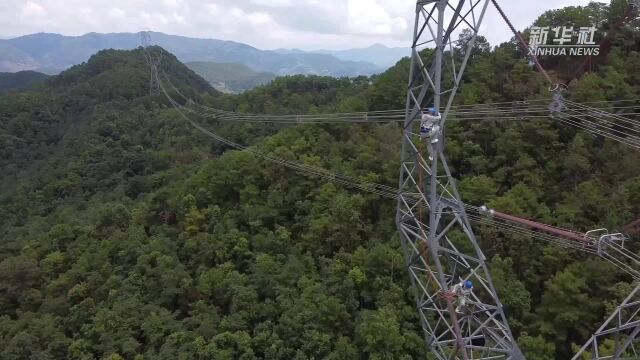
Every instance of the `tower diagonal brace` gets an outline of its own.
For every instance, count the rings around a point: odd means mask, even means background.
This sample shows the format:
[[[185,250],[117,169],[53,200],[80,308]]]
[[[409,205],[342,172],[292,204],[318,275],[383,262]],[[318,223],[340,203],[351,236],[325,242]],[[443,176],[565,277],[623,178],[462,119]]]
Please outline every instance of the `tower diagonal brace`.
[[[640,285],[638,285],[623,302],[617,307],[613,313],[597,331],[592,336],[573,358],[573,360],[577,360],[585,358],[601,360],[637,359],[640,358]]]
[[[411,281],[416,291],[416,303],[428,348],[437,359],[524,359],[508,325],[483,254],[478,244],[443,152],[444,140],[441,133],[433,139],[420,139],[419,122],[424,108],[434,106],[442,113],[441,128],[443,130],[466,66],[473,52],[478,32],[490,0],[417,1],[416,14],[402,147],[399,197],[396,221]],[[475,287],[469,303],[461,315],[456,312],[456,300],[451,293],[453,286],[462,280],[473,280]]]

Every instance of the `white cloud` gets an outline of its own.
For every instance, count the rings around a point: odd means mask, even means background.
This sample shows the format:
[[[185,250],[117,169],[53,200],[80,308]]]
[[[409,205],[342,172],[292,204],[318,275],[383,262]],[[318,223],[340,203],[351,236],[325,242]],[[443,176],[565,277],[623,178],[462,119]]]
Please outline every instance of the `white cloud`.
[[[219,15],[220,7],[214,3],[208,3],[210,4],[206,4],[205,7],[211,15],[215,15],[213,16]]]
[[[174,12],[172,15],[173,20],[177,23],[182,24],[184,24],[186,20],[185,17],[177,12]]]
[[[21,13],[23,18],[33,18],[44,17],[47,13],[43,6],[37,3],[31,1],[27,1],[22,8],[22,12]]]
[[[399,16],[393,17],[385,7],[374,0],[348,0],[348,5],[347,9],[348,13],[348,29],[355,34],[382,35],[391,35],[405,32],[407,28],[407,19]]]
[[[165,7],[170,8],[176,8],[184,5],[182,0],[162,0],[162,4],[163,3]]]
[[[247,17],[248,21],[254,25],[259,26],[267,24],[273,21],[273,20],[268,14],[264,13],[257,12],[255,13],[251,13],[247,15]]]
[[[125,16],[125,12],[121,9],[117,8],[111,8],[109,11],[109,16],[116,18],[122,18]]]
[[[294,3],[290,0],[250,0],[250,3],[257,5],[260,5],[273,7],[277,7],[290,6]]]
[[[78,35],[90,32],[133,32],[148,28],[152,30],[181,35],[239,41],[261,48],[295,47],[307,49],[328,48],[349,48],[381,43],[393,46],[409,46],[412,31],[416,0],[134,0],[89,1],[85,0],[0,0],[0,28],[4,34],[16,36],[36,32],[56,32],[69,35]],[[590,0],[542,0],[527,2],[501,0],[501,4],[518,29],[526,27],[545,10],[570,5],[585,5]],[[490,5],[482,32],[493,45],[511,38],[509,30]]]

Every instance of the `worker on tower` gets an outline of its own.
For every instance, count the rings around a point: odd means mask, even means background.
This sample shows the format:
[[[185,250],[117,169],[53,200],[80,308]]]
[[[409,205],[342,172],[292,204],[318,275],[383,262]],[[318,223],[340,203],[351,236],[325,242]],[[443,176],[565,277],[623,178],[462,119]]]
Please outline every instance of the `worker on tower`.
[[[452,289],[452,294],[457,297],[457,305],[456,310],[455,308],[456,313],[463,314],[463,308],[466,308],[469,298],[472,293],[473,289],[473,284],[471,280],[462,280],[461,282],[455,285]]]
[[[427,108],[423,114],[421,120],[420,130],[421,138],[424,139],[430,138],[432,143],[434,144],[438,142],[438,136],[440,132],[440,123],[442,118],[440,114],[436,108]]]

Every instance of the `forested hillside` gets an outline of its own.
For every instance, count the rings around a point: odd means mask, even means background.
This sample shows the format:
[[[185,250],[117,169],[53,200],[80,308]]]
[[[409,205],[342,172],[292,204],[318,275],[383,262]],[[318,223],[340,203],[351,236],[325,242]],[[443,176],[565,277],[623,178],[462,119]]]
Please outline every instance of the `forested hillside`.
[[[32,71],[22,71],[15,73],[0,73],[0,94],[10,91],[27,89],[42,83],[49,77],[45,74]]]
[[[85,63],[48,80],[45,88],[0,96],[0,359],[337,359],[428,359],[395,227],[395,201],[309,177],[212,141],[189,126],[161,95],[149,95],[149,71],[141,49],[133,51],[102,51]],[[602,227],[615,229],[640,216],[640,155],[626,147],[546,119],[515,122],[488,120],[447,124],[447,152],[466,202],[582,231]],[[476,228],[512,328],[529,360],[568,359],[631,288],[630,279],[602,260],[489,228]],[[185,96],[210,105],[241,112],[291,114],[404,108],[409,62],[405,59],[383,74],[370,78],[285,77],[240,95],[222,95],[172,56],[162,57],[162,69]],[[202,119],[212,131],[264,153],[397,187],[401,131],[399,125],[276,125],[219,123]],[[462,104],[508,101],[548,97],[546,86],[512,42],[493,49],[482,43],[476,48],[458,100]],[[608,63],[571,86],[570,96],[573,101],[621,101],[640,97],[640,35],[627,30],[620,35]],[[571,9],[546,15],[540,21],[566,20],[594,9]],[[566,68],[557,67],[552,76],[567,77]]]

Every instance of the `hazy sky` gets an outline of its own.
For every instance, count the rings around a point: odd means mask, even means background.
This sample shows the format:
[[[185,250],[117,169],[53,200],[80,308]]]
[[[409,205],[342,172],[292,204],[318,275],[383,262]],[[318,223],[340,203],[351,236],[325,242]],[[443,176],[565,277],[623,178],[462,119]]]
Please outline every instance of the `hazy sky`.
[[[359,47],[379,43],[391,46],[406,46],[410,41],[416,0],[107,0],[0,0],[0,37],[9,37],[38,32],[53,32],[68,35],[79,35],[89,32],[135,32],[145,29],[187,36],[233,40],[246,43],[263,49],[288,48],[317,49],[321,48],[336,49]],[[590,0],[500,0],[501,5],[519,30],[526,27],[545,10],[572,5],[586,5]],[[481,32],[494,45],[509,39],[512,35],[491,6]]]

